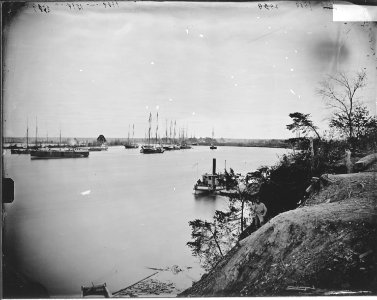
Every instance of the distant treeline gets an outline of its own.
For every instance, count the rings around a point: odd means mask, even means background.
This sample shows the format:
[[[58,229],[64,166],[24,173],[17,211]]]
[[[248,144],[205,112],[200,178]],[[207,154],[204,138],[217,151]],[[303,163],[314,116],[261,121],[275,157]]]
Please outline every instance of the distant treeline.
[[[272,139],[270,140],[253,140],[246,142],[227,142],[223,143],[219,142],[216,144],[219,146],[229,146],[248,147],[258,147],[279,148],[286,148],[290,147],[289,143],[285,140],[280,140]]]

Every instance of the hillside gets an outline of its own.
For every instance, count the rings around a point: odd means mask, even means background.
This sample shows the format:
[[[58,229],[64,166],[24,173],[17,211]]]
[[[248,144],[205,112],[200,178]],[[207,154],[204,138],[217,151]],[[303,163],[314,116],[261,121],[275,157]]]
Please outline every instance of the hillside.
[[[325,295],[335,291],[366,291],[377,295],[377,182],[375,172],[362,173],[328,176],[332,183],[317,194],[309,198],[303,207],[280,214],[271,220],[261,228],[240,242],[210,273],[205,275],[189,289],[183,292],[180,296],[254,296],[307,294],[316,295]]]

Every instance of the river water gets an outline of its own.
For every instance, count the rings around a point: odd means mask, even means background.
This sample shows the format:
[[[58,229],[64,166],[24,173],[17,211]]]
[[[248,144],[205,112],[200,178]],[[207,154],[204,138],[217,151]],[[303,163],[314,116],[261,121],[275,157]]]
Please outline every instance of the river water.
[[[217,170],[222,171],[226,165],[241,173],[253,170],[262,165],[272,165],[288,150],[268,148],[225,147],[212,150],[201,145],[189,150],[171,151],[162,154],[144,155],[137,149],[125,149],[121,147],[111,147],[106,152],[91,152],[88,158],[72,159],[31,160],[29,155],[11,155],[6,151],[4,158],[4,174],[15,181],[15,202],[6,205],[4,248],[20,271],[45,286],[52,297],[68,297],[80,295],[80,286],[106,283],[110,291],[117,291],[153,273],[148,267],[163,268],[176,265],[182,268],[190,268],[189,286],[193,280],[198,280],[203,272],[196,258],[192,257],[190,250],[186,245],[190,238],[189,221],[197,218],[210,220],[215,210],[226,207],[226,197],[197,196],[193,195],[193,186],[201,174],[212,171],[212,159],[217,158]],[[182,281],[182,289],[189,283]]]

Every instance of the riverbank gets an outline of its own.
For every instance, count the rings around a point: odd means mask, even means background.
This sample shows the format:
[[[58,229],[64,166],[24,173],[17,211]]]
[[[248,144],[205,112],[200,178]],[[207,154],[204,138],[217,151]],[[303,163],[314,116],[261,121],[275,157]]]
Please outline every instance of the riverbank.
[[[377,242],[375,238],[377,234],[377,181],[375,172],[334,175],[330,176],[331,183],[317,194],[310,197],[303,207],[280,214],[234,247],[216,267],[190,288],[183,292],[180,296],[259,296],[306,295],[322,295],[333,294],[341,291],[350,294],[377,294]]]

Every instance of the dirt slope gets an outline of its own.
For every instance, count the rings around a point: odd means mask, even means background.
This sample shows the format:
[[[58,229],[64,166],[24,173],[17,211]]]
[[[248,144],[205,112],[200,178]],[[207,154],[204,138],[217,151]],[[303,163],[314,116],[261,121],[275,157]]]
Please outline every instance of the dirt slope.
[[[320,294],[330,290],[367,290],[377,295],[377,183],[375,173],[358,173],[345,175],[331,176],[333,183],[308,200],[307,206],[283,213],[274,218],[257,231],[245,239],[236,247],[219,263],[217,267],[190,288],[179,296],[240,296],[263,295],[289,295],[286,290],[288,286],[306,286],[316,288],[310,292]]]

